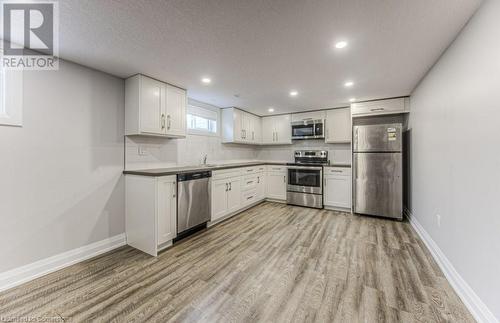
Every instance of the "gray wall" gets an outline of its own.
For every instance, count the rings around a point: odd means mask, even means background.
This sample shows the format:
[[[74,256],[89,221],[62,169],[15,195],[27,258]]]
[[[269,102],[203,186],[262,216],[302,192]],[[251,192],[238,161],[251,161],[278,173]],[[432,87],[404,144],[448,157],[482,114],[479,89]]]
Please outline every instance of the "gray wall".
[[[124,160],[123,134],[124,116],[124,85],[123,80],[71,63],[61,62],[59,71],[28,71],[24,73],[24,124],[22,128],[0,126],[0,256],[0,272],[24,265],[119,234],[124,232],[124,183],[121,176]]]
[[[500,8],[500,1],[492,0],[485,2],[454,42],[419,85],[411,97],[410,126],[412,130],[411,156],[412,172],[412,213],[444,253],[462,277],[496,316],[500,319],[500,304],[499,299],[500,281],[500,219],[498,204],[500,193]],[[436,214],[441,214],[441,226],[437,224]]]

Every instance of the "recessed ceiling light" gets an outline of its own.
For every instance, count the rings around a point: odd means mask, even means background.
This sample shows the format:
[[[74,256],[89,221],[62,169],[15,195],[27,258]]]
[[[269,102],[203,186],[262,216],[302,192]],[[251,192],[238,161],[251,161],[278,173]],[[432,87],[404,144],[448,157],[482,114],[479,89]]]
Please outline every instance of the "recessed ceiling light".
[[[205,84],[209,84],[211,83],[211,79],[207,77],[205,77],[200,80]]]
[[[269,107],[268,112],[274,112],[274,108],[270,108]]]
[[[289,94],[291,95],[289,96],[297,96],[298,95],[298,91],[293,90],[292,91],[291,90]]]
[[[346,81],[348,82],[345,82],[344,86],[347,87],[352,87],[354,84],[354,82],[350,81]]]
[[[336,43],[335,46],[337,49],[341,49],[346,47],[347,46],[347,42],[345,41],[340,41]]]
[[[356,100],[356,98],[350,98],[349,101],[351,102],[355,102]]]

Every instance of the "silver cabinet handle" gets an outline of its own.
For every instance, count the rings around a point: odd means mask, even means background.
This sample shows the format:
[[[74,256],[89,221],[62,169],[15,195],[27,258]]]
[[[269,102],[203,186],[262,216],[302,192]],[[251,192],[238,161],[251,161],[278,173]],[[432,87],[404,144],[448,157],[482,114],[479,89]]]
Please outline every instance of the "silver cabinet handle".
[[[254,131],[252,131],[252,140],[255,140]]]
[[[248,180],[247,185],[253,183],[255,181],[249,181]]]
[[[249,200],[253,198],[253,196],[249,196],[251,197],[247,197],[247,200]]]
[[[257,183],[260,183],[260,177],[257,177]]]
[[[229,183],[229,191],[233,190],[232,189],[232,183]]]
[[[284,180],[284,183],[286,183],[286,176],[283,176]]]
[[[225,189],[226,193],[228,190],[228,183],[225,183],[226,187],[226,191]]]
[[[167,130],[170,130],[171,126],[171,116],[169,115],[167,115]]]
[[[370,109],[370,111],[382,111],[385,109],[383,108],[374,108]]]
[[[279,139],[279,134],[280,133],[276,132],[276,140],[278,143]]]
[[[161,114],[161,128],[162,130],[165,129],[165,115],[163,114]]]

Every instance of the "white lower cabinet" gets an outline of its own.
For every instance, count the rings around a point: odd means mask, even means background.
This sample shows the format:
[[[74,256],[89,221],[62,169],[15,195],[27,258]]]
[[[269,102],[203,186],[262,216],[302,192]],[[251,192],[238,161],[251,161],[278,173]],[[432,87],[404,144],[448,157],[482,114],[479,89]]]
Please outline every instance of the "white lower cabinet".
[[[217,220],[227,215],[240,209],[241,201],[241,176],[235,177],[226,177],[219,179],[212,179],[212,196],[211,205],[212,203],[211,221]]]
[[[352,202],[351,199],[351,168],[331,167],[325,167],[324,172],[324,205],[328,208],[347,209],[351,209]]]
[[[177,223],[176,196],[177,188],[175,175],[169,176],[155,177],[128,175],[126,177],[126,226],[127,244],[135,248],[154,256],[157,256],[158,251],[170,245],[176,236]]]
[[[212,195],[211,218],[212,223],[234,214],[267,198],[271,198],[275,200],[286,200],[286,166],[273,166],[273,168],[269,168],[264,165],[259,166],[245,167],[216,171],[212,171],[211,197]],[[271,176],[271,183],[276,183],[271,188],[272,195],[268,195],[269,189],[268,185],[269,180],[267,176]]]
[[[267,187],[267,195],[266,193],[267,198],[278,200],[286,200],[287,176],[287,168],[282,166],[268,166],[267,171],[266,181]]]
[[[229,182],[229,188],[227,198],[227,212],[230,213],[234,212],[240,209],[241,203],[241,177],[236,177],[238,178],[231,178]]]
[[[266,198],[266,177],[265,172],[261,172],[257,174],[256,196],[257,201],[258,200],[262,200]]]

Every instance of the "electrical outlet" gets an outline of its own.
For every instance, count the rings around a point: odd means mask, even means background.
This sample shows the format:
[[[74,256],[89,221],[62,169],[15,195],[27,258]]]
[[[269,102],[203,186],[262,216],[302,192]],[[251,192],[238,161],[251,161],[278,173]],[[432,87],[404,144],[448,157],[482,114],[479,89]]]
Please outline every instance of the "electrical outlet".
[[[436,219],[438,228],[439,227],[441,227],[441,216],[440,214],[436,214]]]
[[[140,156],[144,156],[148,155],[148,153],[147,148],[142,145],[139,145],[138,148],[138,155]]]

